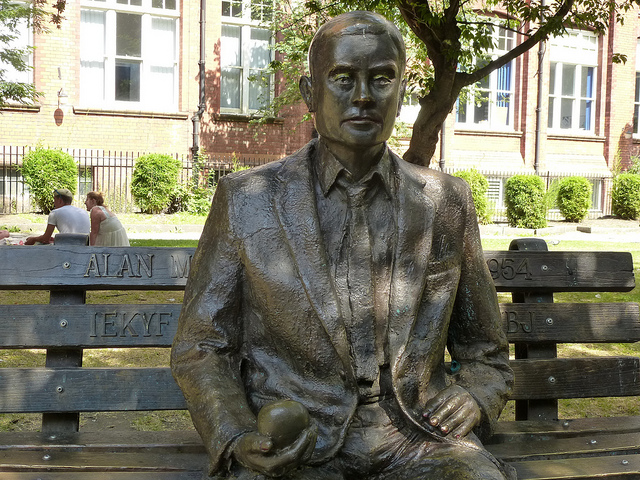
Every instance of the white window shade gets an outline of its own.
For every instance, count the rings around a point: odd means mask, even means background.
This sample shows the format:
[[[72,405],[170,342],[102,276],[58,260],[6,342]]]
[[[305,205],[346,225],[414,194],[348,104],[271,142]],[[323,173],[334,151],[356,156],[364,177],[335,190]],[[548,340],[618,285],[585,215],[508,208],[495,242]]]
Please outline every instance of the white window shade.
[[[82,41],[80,43],[81,68],[80,71],[80,100],[82,104],[99,103],[103,101],[105,96],[105,30],[106,16],[104,11],[83,10],[81,13],[81,26],[80,33]]]

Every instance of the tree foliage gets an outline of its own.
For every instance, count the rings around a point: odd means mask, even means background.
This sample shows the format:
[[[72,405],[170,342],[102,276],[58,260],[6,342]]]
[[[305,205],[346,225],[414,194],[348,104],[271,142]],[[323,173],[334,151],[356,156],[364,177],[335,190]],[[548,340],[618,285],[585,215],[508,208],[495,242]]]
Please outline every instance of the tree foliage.
[[[30,194],[36,205],[43,213],[47,214],[54,208],[53,195],[54,189],[65,188],[75,194],[78,181],[78,167],[72,156],[60,150],[42,148],[38,147],[30,152],[24,157],[20,172],[29,188]]]
[[[435,151],[441,126],[453,108],[461,92],[549,37],[565,34],[568,26],[604,32],[613,22],[622,22],[624,15],[634,4],[634,0],[486,0],[482,2],[463,0],[309,0],[302,2],[287,0],[276,0],[277,13],[271,26],[277,38],[276,51],[280,54],[271,65],[272,71],[281,76],[284,87],[270,107],[264,112],[267,116],[277,114],[283,107],[299,100],[297,85],[300,74],[305,71],[306,52],[313,34],[327,19],[343,12],[359,9],[377,11],[395,23],[405,35],[408,53],[407,78],[409,86],[408,91],[418,96],[421,108],[414,126],[410,147],[404,158],[411,162],[428,165]],[[491,32],[495,25],[518,34],[524,39],[499,57],[490,55],[495,46]],[[625,61],[624,55],[614,54],[613,61]]]
[[[0,0],[0,108],[5,106],[7,102],[28,103],[35,101],[39,95],[33,84],[29,83],[10,81],[7,77],[7,66],[11,66],[19,72],[24,72],[30,69],[26,59],[32,48],[30,47],[24,49],[11,47],[11,43],[19,37],[20,30],[25,24],[34,31],[40,33],[47,31],[47,24],[51,23],[59,27],[63,19],[62,14],[66,6],[66,0],[53,0],[50,6],[47,6],[47,0],[33,0],[29,2],[21,2],[13,0]]]

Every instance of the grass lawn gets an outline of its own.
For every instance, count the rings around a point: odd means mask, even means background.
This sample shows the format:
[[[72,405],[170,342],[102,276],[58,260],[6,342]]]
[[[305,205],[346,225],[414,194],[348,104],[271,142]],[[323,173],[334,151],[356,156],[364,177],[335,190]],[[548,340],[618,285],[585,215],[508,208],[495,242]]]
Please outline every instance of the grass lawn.
[[[81,414],[81,428],[94,431],[109,428],[127,428],[141,430],[164,430],[192,428],[188,412],[138,412]],[[84,365],[88,367],[145,366],[167,366],[169,361],[169,349],[151,348],[147,349],[108,349],[84,350]],[[566,400],[560,401],[560,418],[575,418],[593,416],[640,415],[640,398],[636,397]],[[87,303],[182,303],[182,292],[97,291],[87,293]],[[640,278],[640,243],[621,243],[574,241],[562,241],[557,245],[549,245],[550,250],[597,251],[629,251],[633,254],[635,274]],[[559,346],[559,356],[570,357],[585,355],[625,355],[640,356],[640,344],[590,345],[567,344]],[[617,301],[640,302],[640,287],[636,287],[631,293],[578,293],[556,294],[556,302],[613,302]],[[44,350],[0,350],[0,367],[33,366],[44,366],[45,354]],[[40,425],[40,414],[1,414],[0,419],[0,431],[23,430],[38,430]],[[48,292],[0,291],[0,304],[49,303]],[[198,244],[196,240],[132,240],[132,246],[174,246],[194,247]],[[508,248],[510,240],[489,238],[483,241],[484,250],[503,250]],[[513,419],[513,402],[510,403],[501,418]],[[506,295],[501,301],[509,301]]]

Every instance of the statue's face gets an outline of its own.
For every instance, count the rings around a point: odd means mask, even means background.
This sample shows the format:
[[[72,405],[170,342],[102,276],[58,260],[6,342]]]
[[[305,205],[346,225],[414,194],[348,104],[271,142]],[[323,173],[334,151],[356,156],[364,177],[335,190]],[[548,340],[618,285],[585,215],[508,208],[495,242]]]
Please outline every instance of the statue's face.
[[[354,151],[372,147],[384,143],[391,135],[404,91],[404,83],[401,77],[400,55],[395,45],[388,36],[365,33],[361,35],[342,35],[338,33],[327,39],[326,46],[320,50],[319,57],[315,63],[314,74],[312,80],[313,104],[316,120],[316,129],[334,151],[345,149]]]

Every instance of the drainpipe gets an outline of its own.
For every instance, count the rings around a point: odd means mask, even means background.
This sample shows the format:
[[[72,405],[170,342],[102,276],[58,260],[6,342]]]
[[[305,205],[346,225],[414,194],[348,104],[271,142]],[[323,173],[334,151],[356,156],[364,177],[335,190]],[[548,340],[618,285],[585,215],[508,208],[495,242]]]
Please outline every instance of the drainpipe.
[[[544,99],[542,94],[543,90],[543,64],[546,47],[546,40],[540,41],[538,51],[538,69],[537,94],[536,117],[535,147],[534,160],[534,171],[537,176],[539,173],[540,153],[541,147],[541,139],[542,133],[541,129],[542,119],[541,117],[542,113],[542,107]],[[541,4],[544,8],[545,1],[541,0]]]
[[[193,143],[191,148],[193,160],[197,160],[199,148],[199,138],[200,122],[205,109],[205,37],[206,15],[206,0],[200,0],[200,50],[198,66],[199,64],[199,100],[198,109],[192,118],[193,126]]]
[[[541,126],[542,118],[543,90],[543,64],[545,49],[545,42],[541,41],[539,45],[538,54],[538,71],[537,94],[536,117],[535,147],[534,162],[534,170],[537,175],[539,172],[539,164],[540,157],[542,129]]]

